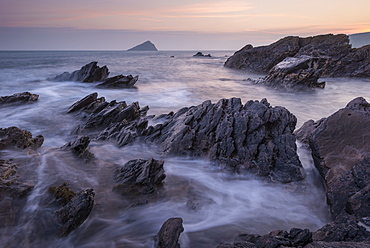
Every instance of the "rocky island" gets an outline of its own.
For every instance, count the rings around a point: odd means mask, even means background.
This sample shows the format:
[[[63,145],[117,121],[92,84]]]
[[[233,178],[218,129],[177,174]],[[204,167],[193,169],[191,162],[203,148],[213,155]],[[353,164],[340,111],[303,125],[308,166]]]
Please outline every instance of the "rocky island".
[[[154,44],[150,41],[149,40],[145,42],[127,50],[128,51],[158,51],[158,50]]]

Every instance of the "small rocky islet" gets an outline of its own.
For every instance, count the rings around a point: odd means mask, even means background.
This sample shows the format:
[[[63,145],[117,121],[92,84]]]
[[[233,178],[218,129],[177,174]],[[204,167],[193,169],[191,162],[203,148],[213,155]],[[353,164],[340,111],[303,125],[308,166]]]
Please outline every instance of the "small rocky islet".
[[[304,186],[305,173],[297,154],[296,139],[310,148],[315,166],[318,170],[326,187],[326,194],[333,221],[314,232],[307,229],[276,230],[264,235],[254,234],[238,234],[233,242],[219,244],[217,248],[276,247],[370,247],[370,241],[370,214],[369,209],[370,189],[370,152],[368,138],[370,134],[370,104],[362,97],[355,98],[340,110],[321,120],[309,120],[296,130],[296,117],[283,107],[272,107],[267,100],[242,102],[239,98],[222,99],[215,103],[206,101],[197,106],[185,107],[177,111],[157,116],[147,116],[148,106],[141,108],[138,102],[130,103],[113,101],[107,102],[104,97],[98,97],[98,93],[93,93],[70,105],[65,114],[74,115],[79,124],[74,131],[76,138],[59,149],[69,151],[86,163],[95,157],[89,150],[90,140],[100,141],[111,140],[119,146],[125,146],[134,142],[141,142],[158,146],[165,156],[180,155],[206,158],[227,171],[235,173],[247,173],[267,182],[289,185],[297,189]],[[284,89],[323,87],[317,80],[322,76],[370,77],[370,65],[368,58],[370,47],[351,48],[346,35],[325,35],[307,38],[287,37],[269,46],[252,48],[249,44],[227,60],[225,66],[234,68],[261,71],[269,74],[257,82]],[[160,197],[166,176],[162,161],[153,158],[132,160],[112,171],[116,185],[113,189],[119,194],[130,199],[133,205],[147,204],[152,194]],[[55,210],[55,218],[47,222],[50,231],[61,237],[67,236],[81,225],[88,217],[94,205],[95,192],[92,188],[82,189],[75,194],[66,184],[50,186],[49,197]],[[34,186],[27,183],[27,178],[17,175],[17,168],[24,165],[9,160],[0,160],[0,191],[1,227],[15,225],[20,211],[25,207],[27,196]],[[102,82],[109,86],[112,81],[124,81],[124,87],[132,87],[136,77],[120,75],[117,79],[108,78],[109,70],[105,67],[98,67],[95,61],[77,71],[56,76],[55,81]],[[25,149],[30,157],[43,143],[42,134],[35,137],[29,132],[15,127],[0,128],[0,149]],[[157,247],[180,247],[179,238],[183,230],[181,215],[166,221],[153,239]],[[37,102],[38,95],[25,92],[0,98],[0,106]]]

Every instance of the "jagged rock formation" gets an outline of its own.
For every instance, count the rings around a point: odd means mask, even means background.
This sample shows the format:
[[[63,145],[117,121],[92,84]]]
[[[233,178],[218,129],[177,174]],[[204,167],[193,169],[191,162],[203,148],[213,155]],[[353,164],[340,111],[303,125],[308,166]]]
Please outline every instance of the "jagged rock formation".
[[[70,150],[79,157],[84,159],[85,161],[89,161],[93,156],[93,154],[88,150],[88,146],[90,143],[90,138],[87,136],[80,136],[82,137],[78,137],[73,141],[69,142],[61,148],[65,150]]]
[[[243,69],[255,72],[266,73],[281,61],[288,57],[298,57],[302,55],[307,55],[313,57],[322,57],[328,59],[326,66],[318,69],[323,69],[322,76],[327,77],[370,77],[370,46],[366,46],[359,48],[351,48],[348,36],[343,34],[337,35],[327,34],[329,35],[321,35],[312,37],[302,38],[295,36],[285,37],[270,45],[266,46],[255,47],[248,45],[238,51],[225,62],[225,66],[230,68]]]
[[[129,161],[122,166],[117,167],[115,174],[115,179],[119,184],[115,186],[115,190],[116,190],[123,194],[133,195],[144,194],[151,194],[158,188],[162,185],[162,183],[166,176],[164,173],[164,169],[163,167],[164,161],[152,159],[147,160],[139,159]]]
[[[28,148],[32,150],[34,150],[40,147],[43,143],[44,139],[42,135],[39,135],[33,138],[31,133],[29,131],[20,129],[21,128],[14,127],[10,127],[8,128],[0,128],[0,149],[4,149],[6,147],[15,147],[23,149]]]
[[[31,103],[37,101],[39,97],[40,96],[36,94],[32,94],[29,92],[25,92],[21,93],[17,93],[10,96],[0,96],[0,104],[4,104],[21,103]]]
[[[211,161],[225,166],[235,172],[243,172],[247,171],[269,180],[287,183],[300,180],[304,178],[301,164],[296,153],[295,137],[292,133],[296,124],[296,117],[282,107],[271,107],[267,100],[257,101],[249,101],[244,106],[239,98],[223,99],[214,105],[209,100],[200,105],[182,109],[175,113],[161,116],[163,123],[148,127],[148,118],[144,118],[148,108],[140,109],[138,102],[128,105],[124,102],[116,102],[106,103],[103,98],[98,99],[96,93],[83,99],[71,106],[73,110],[79,109],[88,114],[86,122],[80,126],[80,130],[91,128],[106,128],[98,136],[99,140],[114,139],[122,146],[139,139],[156,144],[168,155],[186,155],[208,157]],[[93,99],[97,99],[85,107],[81,107],[87,105]]]
[[[232,244],[226,243],[221,244],[216,248],[258,248],[275,247],[318,248],[326,247],[331,248],[341,248],[345,247],[362,248],[369,247],[370,243],[370,232],[366,231],[366,229],[352,221],[349,221],[344,223],[338,223],[334,222],[326,225],[313,233],[307,229],[292,228],[289,232],[282,230],[276,230],[262,236],[255,234],[242,234],[238,236],[238,241]]]
[[[286,58],[281,62],[276,65],[269,71],[268,75],[263,78],[255,80],[247,79],[255,83],[261,83],[276,88],[282,88],[288,90],[293,89],[298,90],[310,88],[324,88],[326,82],[318,82],[318,80],[321,76],[327,62],[326,58],[317,57],[313,57],[305,55],[302,55],[298,57],[290,57]]]
[[[93,189],[86,189],[78,193],[64,206],[55,212],[58,217],[61,224],[60,233],[61,237],[67,236],[71,232],[77,228],[86,220],[90,213],[93,207],[94,203],[94,198],[95,194]]]
[[[180,244],[178,243],[180,234],[184,231],[183,224],[182,226],[183,221],[182,218],[170,218],[163,224],[160,230],[155,238],[156,240],[156,248],[180,248]]]
[[[158,50],[155,46],[151,41],[147,41],[143,43],[136,46],[132,48],[127,50],[128,51],[158,51]]]
[[[65,72],[49,80],[54,81],[67,81],[88,82],[99,82],[103,81],[108,78],[109,72],[107,66],[100,67],[96,64],[99,62],[92,62],[90,63],[85,65],[79,70],[77,70],[71,73],[67,72]]]
[[[370,105],[364,98],[360,97],[349,102],[345,108],[341,109],[332,115],[316,123],[313,121],[306,122],[300,129],[296,131],[297,137],[304,142],[308,142],[311,149],[315,164],[325,181],[327,192],[327,197],[331,210],[334,219],[345,218],[348,214],[356,216],[357,219],[370,226],[370,212],[369,208],[370,190],[370,142],[367,141],[370,136]]]
[[[107,79],[102,83],[96,86],[99,88],[132,88],[138,80],[138,76],[133,77],[132,75],[125,76],[123,75],[118,75]]]

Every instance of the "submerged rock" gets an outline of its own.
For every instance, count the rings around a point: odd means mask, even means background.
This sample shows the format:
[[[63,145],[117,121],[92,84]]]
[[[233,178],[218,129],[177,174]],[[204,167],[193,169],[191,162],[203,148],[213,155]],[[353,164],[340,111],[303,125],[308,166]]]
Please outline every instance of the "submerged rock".
[[[370,185],[370,143],[367,138],[370,137],[370,105],[364,98],[360,97],[349,102],[345,108],[341,109],[327,118],[323,119],[316,123],[312,121],[307,122],[296,132],[302,141],[308,141],[313,155],[315,165],[324,179],[326,185],[328,202],[334,219],[342,217],[348,214],[354,214],[357,219],[366,223],[370,216],[369,203],[370,195],[369,191]]]
[[[282,88],[287,90],[292,89],[322,88],[325,86],[325,82],[318,82],[318,80],[321,76],[327,60],[326,58],[314,57],[304,55],[297,57],[290,57],[286,58],[281,62],[276,65],[269,71],[268,75],[263,78],[255,80],[250,79],[248,80],[257,83],[261,83],[277,88]]]
[[[133,195],[146,194],[151,194],[158,188],[162,185],[162,183],[166,176],[164,173],[164,169],[163,167],[164,161],[152,159],[147,160],[139,159],[129,161],[121,167],[118,167],[115,173],[115,179],[119,184],[115,186],[115,190],[116,190],[123,194]]]
[[[21,203],[32,189],[34,186],[27,183],[24,183],[19,180],[19,176],[17,174],[18,164],[11,160],[0,160],[0,228],[16,225],[16,221],[19,217],[19,214],[21,210]]]
[[[28,148],[34,150],[40,147],[43,143],[44,139],[42,135],[39,135],[33,138],[31,133],[27,130],[23,130],[17,127],[11,127],[7,128],[0,128],[0,149],[3,149],[7,147],[11,148],[14,147],[24,149]]]
[[[62,237],[67,236],[71,232],[76,229],[86,220],[90,213],[93,207],[94,203],[94,198],[95,194],[93,189],[87,189],[78,193],[64,206],[55,212],[59,219],[59,220],[62,225],[60,229],[60,234]]]
[[[183,224],[182,226],[183,221],[182,218],[170,218],[163,224],[155,239],[156,239],[156,243],[155,247],[158,248],[180,248],[180,244],[178,243],[180,234],[184,231]]]
[[[138,76],[133,77],[132,75],[125,76],[123,75],[118,75],[107,79],[102,83],[96,86],[99,88],[132,88],[138,80]]]
[[[322,76],[327,77],[370,77],[370,46],[365,46],[361,48],[351,48],[348,36],[343,34],[334,35],[329,34],[327,35],[320,35],[311,37],[303,38],[295,36],[289,36],[281,39],[267,46],[254,47],[249,45],[238,51],[225,62],[225,67],[248,70],[255,72],[264,73],[269,72],[273,67],[288,57],[298,57],[304,55],[315,57],[319,57],[329,59],[324,68],[317,68],[322,70]]]
[[[0,104],[4,104],[23,103],[32,103],[37,101],[39,97],[39,95],[30,93],[31,92],[24,92],[22,93],[17,93],[10,96],[0,96]]]
[[[100,67],[96,64],[99,62],[92,62],[88,64],[87,64],[80,69],[75,71],[71,73],[67,72],[65,72],[49,80],[56,81],[68,81],[87,82],[99,82],[104,80],[108,77],[109,73],[109,71],[107,67],[106,66]]]

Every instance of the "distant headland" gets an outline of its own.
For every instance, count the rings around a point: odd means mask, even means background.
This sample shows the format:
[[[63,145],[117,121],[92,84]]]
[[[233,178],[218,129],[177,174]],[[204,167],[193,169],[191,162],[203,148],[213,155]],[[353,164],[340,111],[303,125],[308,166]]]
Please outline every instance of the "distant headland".
[[[132,48],[127,50],[128,51],[158,51],[158,50],[152,42],[148,40],[149,41],[147,41]]]

